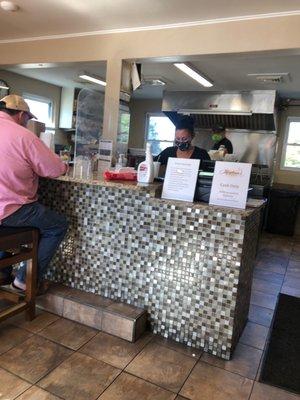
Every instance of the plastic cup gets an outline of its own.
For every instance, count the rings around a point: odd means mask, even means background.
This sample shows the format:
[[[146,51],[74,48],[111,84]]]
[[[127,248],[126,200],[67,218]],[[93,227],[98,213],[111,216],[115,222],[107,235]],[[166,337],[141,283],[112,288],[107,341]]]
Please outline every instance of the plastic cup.
[[[157,178],[159,175],[159,171],[161,163],[157,161],[156,161],[152,164],[154,164],[154,178]]]

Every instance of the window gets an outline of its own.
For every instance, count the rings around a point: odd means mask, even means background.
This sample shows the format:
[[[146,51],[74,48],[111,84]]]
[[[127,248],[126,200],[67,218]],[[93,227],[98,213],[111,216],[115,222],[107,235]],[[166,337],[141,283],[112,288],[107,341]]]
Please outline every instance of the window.
[[[175,136],[175,127],[168,117],[163,114],[159,113],[151,114],[147,114],[146,133],[146,142],[150,142],[152,145],[152,154],[156,155],[166,148],[173,145],[174,140]]]
[[[37,117],[38,121],[40,121],[46,124],[46,127],[54,127],[53,118],[53,105],[52,101],[46,98],[28,94],[24,94],[23,96],[25,100],[29,106],[31,112]]]
[[[286,127],[285,138],[283,146],[281,166],[282,169],[295,170],[300,170],[300,117],[287,117]]]

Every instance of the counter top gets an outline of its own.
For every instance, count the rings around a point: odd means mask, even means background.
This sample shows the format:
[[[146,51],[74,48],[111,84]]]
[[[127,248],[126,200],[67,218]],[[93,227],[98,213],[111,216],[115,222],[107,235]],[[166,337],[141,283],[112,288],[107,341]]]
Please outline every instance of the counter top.
[[[224,212],[228,213],[229,210],[244,217],[249,216],[253,210],[264,206],[266,200],[254,199],[248,199],[245,210],[241,209],[210,205],[208,203],[200,202],[192,202],[194,203],[178,200],[171,200],[163,199],[160,197],[162,189],[162,183],[158,182],[146,185],[131,181],[107,181],[103,179],[90,179],[86,180],[65,176],[60,177],[55,179],[64,182],[76,183],[86,185],[91,185],[103,187],[131,190],[147,193],[153,198],[152,201],[160,202],[171,205],[183,205],[189,209],[193,210],[196,209],[210,208],[216,211]]]
[[[299,196],[300,194],[300,185],[285,184],[281,183],[273,183],[271,189],[277,190],[281,190],[290,192],[294,192],[298,193]]]
[[[67,182],[71,182],[75,183],[86,184],[105,187],[116,187],[114,188],[133,190],[149,192],[154,192],[158,191],[162,188],[162,184],[160,182],[156,182],[151,184],[141,184],[137,182],[133,181],[107,181],[102,178],[100,179],[95,177],[92,179],[83,179],[75,178],[68,176],[62,176],[55,179],[57,180]]]

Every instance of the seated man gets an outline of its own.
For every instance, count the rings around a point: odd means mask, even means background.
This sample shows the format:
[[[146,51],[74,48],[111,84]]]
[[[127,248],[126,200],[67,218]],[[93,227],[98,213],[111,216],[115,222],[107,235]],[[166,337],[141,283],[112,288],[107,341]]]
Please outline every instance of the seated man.
[[[28,105],[21,96],[9,95],[0,100],[0,227],[34,227],[39,229],[40,234],[38,252],[38,281],[41,282],[50,261],[66,233],[67,229],[66,218],[47,208],[37,201],[38,176],[54,178],[66,173],[67,167],[39,138],[26,128],[28,121],[34,117],[31,113]],[[18,270],[12,284],[16,289],[26,290],[26,266],[24,263]],[[8,284],[11,280],[12,267],[0,270],[0,284]],[[0,258],[6,255],[0,251]]]

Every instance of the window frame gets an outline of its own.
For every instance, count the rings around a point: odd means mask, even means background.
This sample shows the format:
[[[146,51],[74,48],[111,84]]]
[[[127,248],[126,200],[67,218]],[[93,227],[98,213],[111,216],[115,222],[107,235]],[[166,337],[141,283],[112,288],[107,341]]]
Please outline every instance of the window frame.
[[[300,148],[300,144],[288,144],[288,140],[290,123],[292,122],[296,122],[300,123],[300,117],[298,117],[288,116],[285,123],[285,129],[284,138],[281,155],[280,169],[283,170],[298,172],[300,171],[300,168],[296,167],[289,167],[285,166],[286,155],[287,147],[288,145],[298,147]]]
[[[23,93],[23,97],[25,100],[26,102],[26,99],[39,102],[48,104],[50,109],[49,112],[49,118],[50,124],[46,125],[46,130],[49,131],[54,130],[55,128],[54,108],[54,102],[52,99],[38,95],[26,92],[27,93]]]
[[[147,142],[151,143],[156,142],[165,142],[170,143],[170,147],[174,145],[175,135],[175,124],[174,127],[174,138],[172,141],[166,140],[149,140],[148,137],[148,132],[150,120],[150,117],[162,117],[169,118],[162,112],[147,112],[146,115],[145,131],[144,140],[144,149],[146,148],[146,144]]]

